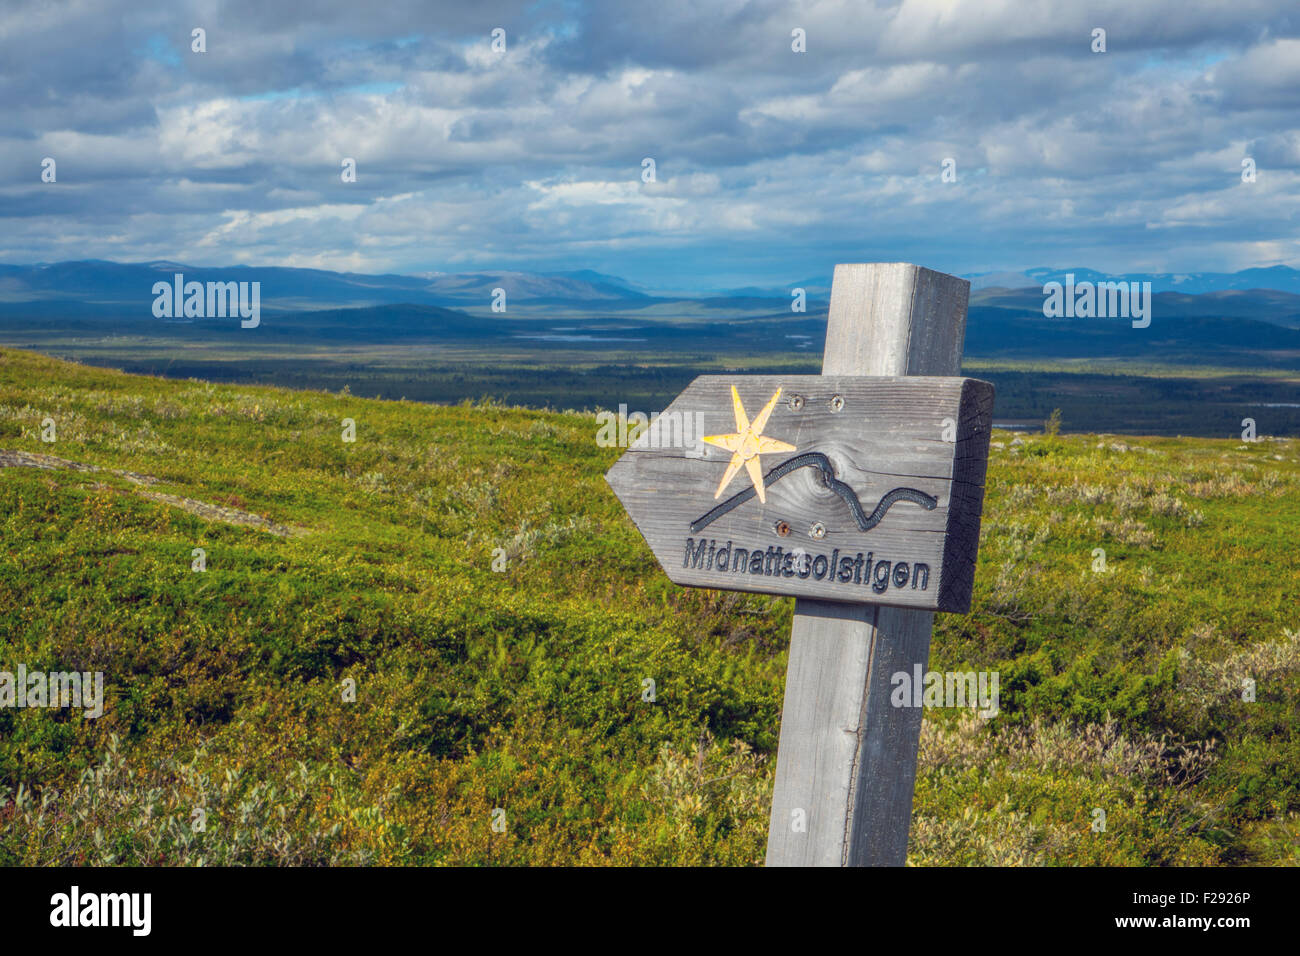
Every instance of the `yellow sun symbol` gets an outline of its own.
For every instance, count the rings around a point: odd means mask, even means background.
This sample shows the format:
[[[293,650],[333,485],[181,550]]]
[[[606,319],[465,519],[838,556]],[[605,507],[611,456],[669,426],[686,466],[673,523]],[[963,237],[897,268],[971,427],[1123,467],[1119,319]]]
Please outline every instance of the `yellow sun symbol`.
[[[724,435],[704,436],[704,441],[732,452],[733,456],[714,497],[718,498],[743,465],[751,478],[760,502],[765,503],[765,490],[759,456],[766,453],[795,451],[795,446],[772,438],[763,436],[762,432],[779,398],[781,391],[779,387],[751,424],[748,418],[735,385],[731,387],[737,433]]]

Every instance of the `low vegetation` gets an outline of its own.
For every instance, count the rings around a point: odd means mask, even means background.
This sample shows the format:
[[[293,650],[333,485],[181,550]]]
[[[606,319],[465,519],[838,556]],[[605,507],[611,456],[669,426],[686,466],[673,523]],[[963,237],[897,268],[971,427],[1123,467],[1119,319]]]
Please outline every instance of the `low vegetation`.
[[[144,378],[3,349],[0,363],[0,579],[0,670],[103,672],[107,708],[97,720],[73,710],[0,708],[0,864],[758,864],[763,860],[792,601],[679,588],[669,583],[601,477],[620,451],[596,445],[594,416],[477,404],[440,407],[330,393]],[[955,709],[926,712],[909,861],[914,864],[1300,864],[1300,586],[1297,442],[995,433],[973,613],[937,616],[931,667],[1000,673],[1000,712],[989,721]],[[355,442],[344,442],[344,418],[355,421]]]

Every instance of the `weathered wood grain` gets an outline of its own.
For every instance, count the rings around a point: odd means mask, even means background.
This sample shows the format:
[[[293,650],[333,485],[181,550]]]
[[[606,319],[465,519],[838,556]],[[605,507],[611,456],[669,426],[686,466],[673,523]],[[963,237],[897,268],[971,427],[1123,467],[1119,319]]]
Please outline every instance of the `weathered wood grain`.
[[[868,264],[840,264],[835,267],[822,374],[898,376],[954,376],[960,373],[970,283],[956,277],[906,263],[876,263]]]
[[[610,470],[607,479],[672,580],[679,584],[938,610],[964,611],[969,607],[992,410],[992,385],[975,380],[951,377],[759,376],[698,377]],[[715,494],[733,456],[731,450],[698,441],[702,436],[736,433],[732,386],[752,420],[778,390],[781,395],[762,432],[795,448],[760,456],[764,476],[802,455],[820,453],[852,495],[834,490],[821,467],[803,466],[765,485],[766,502],[753,497],[700,527],[713,509],[753,487],[742,468],[716,499]],[[874,526],[864,531],[860,523],[896,488],[932,498],[933,508],[906,498],[892,503]],[[683,421],[701,426],[688,435],[674,425]],[[761,553],[763,573],[753,573],[753,555]],[[738,550],[746,556],[743,570],[736,565]],[[855,498],[862,512],[856,516],[850,499]]]
[[[768,866],[845,866],[900,865],[905,862],[922,710],[915,708],[890,707],[891,675],[928,661],[933,613],[888,607],[799,600],[792,631],[766,860]]]
[[[890,706],[890,675],[928,664],[933,612],[878,606],[852,606],[805,598],[796,601],[766,860],[769,866],[830,865],[901,865],[905,862],[922,710]],[[892,375],[955,375],[959,374],[969,285],[965,281],[905,263],[837,265],[835,272],[823,371],[827,374]],[[953,496],[966,495],[982,499],[983,466],[955,473],[964,480],[953,484]],[[988,440],[959,428],[957,445]],[[802,830],[793,825],[797,810],[803,821]],[[973,390],[962,403],[981,398]],[[978,508],[966,506],[963,512],[978,514]]]

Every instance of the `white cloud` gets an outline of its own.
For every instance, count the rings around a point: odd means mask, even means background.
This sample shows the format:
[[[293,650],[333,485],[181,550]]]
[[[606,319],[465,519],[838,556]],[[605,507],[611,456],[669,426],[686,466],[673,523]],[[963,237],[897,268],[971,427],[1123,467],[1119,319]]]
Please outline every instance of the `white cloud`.
[[[1140,261],[1171,271],[1211,268],[1257,253],[1297,261],[1291,219],[1300,203],[1300,40],[1284,0],[1104,2],[1085,7],[1004,0],[780,3],[775,0],[557,7],[490,0],[433,24],[413,2],[325,8],[308,24],[275,4],[194,2],[146,11],[124,1],[71,5],[56,27],[31,5],[0,11],[0,92],[8,106],[0,127],[0,208],[10,261],[90,256],[348,264],[348,268],[423,271],[467,263],[525,268],[623,267],[636,278],[642,260],[663,271],[667,249],[691,267],[770,277],[755,248],[800,279],[839,256],[922,254],[937,267],[970,272],[1067,262],[1114,269]],[[192,55],[185,40],[193,23],[209,23],[209,54]],[[39,162],[45,154],[58,158],[59,183],[41,184]],[[1088,51],[1092,26],[1107,28],[1109,53]],[[949,155],[957,160],[958,182],[941,183],[938,164]],[[1240,184],[1240,158],[1259,162],[1258,183]],[[490,28],[507,28],[508,53],[490,52]],[[808,53],[790,52],[792,27],[808,30]],[[341,158],[357,159],[357,183],[339,181]],[[640,182],[644,156],[656,158],[658,182]]]

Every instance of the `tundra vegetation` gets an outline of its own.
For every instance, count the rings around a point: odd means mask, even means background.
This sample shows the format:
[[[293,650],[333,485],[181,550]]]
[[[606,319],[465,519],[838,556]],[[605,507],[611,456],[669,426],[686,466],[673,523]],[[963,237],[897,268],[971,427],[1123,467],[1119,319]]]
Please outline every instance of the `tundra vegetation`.
[[[485,402],[445,407],[324,392],[145,378],[5,349],[0,356],[0,669],[104,672],[105,713],[93,721],[71,710],[0,710],[0,864],[759,864],[763,859],[792,605],[791,600],[675,587],[666,579],[601,477],[622,450],[598,445],[594,413],[532,411]],[[911,864],[1300,864],[1300,582],[1297,442],[999,433],[995,432],[972,614],[936,616],[931,669],[1000,673],[1000,713],[989,721],[964,711],[926,711],[909,857]],[[355,442],[342,441],[342,419],[355,420]]]

